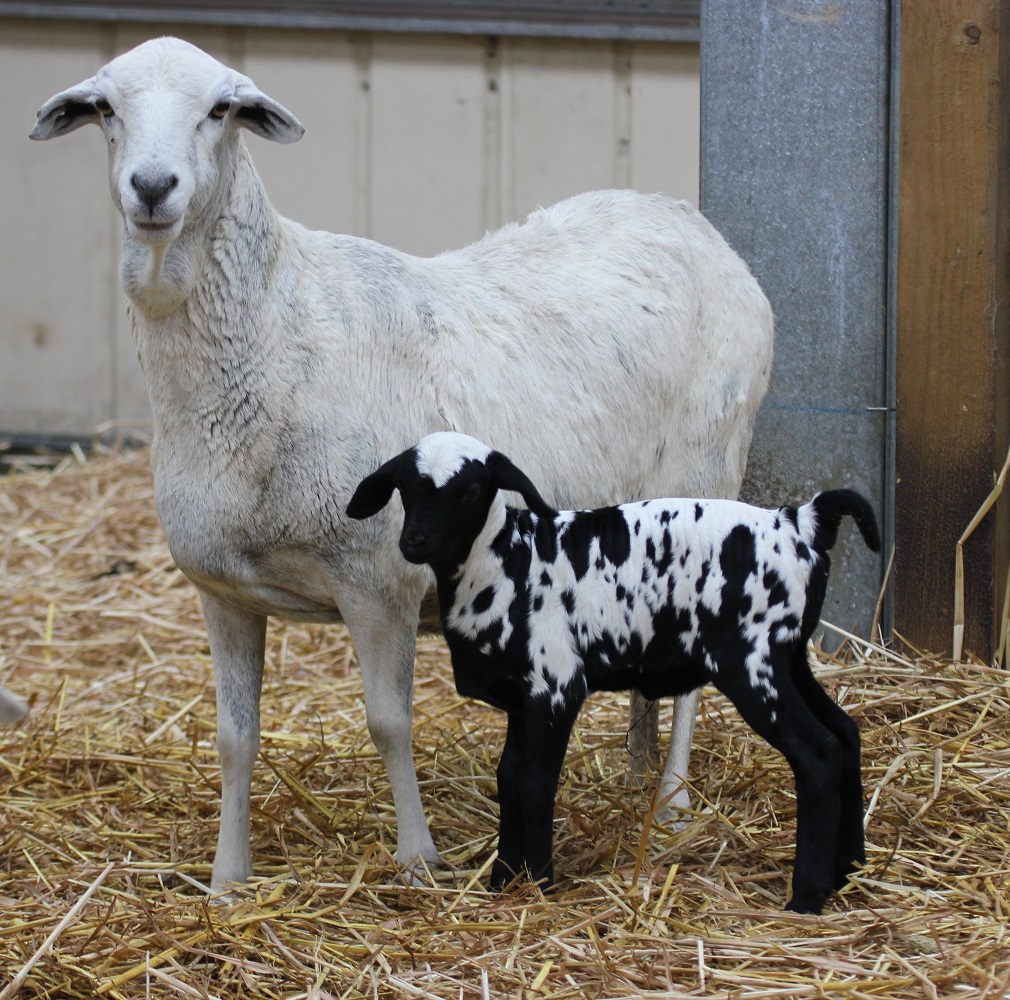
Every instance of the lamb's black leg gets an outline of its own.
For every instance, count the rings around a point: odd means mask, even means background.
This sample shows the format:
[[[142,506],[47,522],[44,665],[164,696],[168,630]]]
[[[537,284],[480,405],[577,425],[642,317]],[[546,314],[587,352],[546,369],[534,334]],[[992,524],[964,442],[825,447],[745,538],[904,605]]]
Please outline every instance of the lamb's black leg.
[[[751,685],[748,670],[741,664],[726,670],[721,665],[715,683],[732,701],[750,726],[785,756],[794,774],[796,789],[797,825],[792,897],[785,909],[803,913],[820,913],[826,897],[834,888],[840,807],[839,791],[841,754],[837,738],[818,720],[792,682],[787,669],[776,670],[770,681],[776,695],[767,697],[761,685]]]
[[[541,883],[544,889],[552,888],[554,881],[552,858],[552,832],[556,794],[570,734],[579,706],[552,706],[549,701],[537,701],[527,712],[526,752],[519,784],[525,828],[525,865],[532,880]]]
[[[499,822],[498,855],[492,867],[490,883],[492,888],[501,889],[523,871],[525,844],[525,829],[520,781],[526,750],[526,726],[524,716],[519,712],[509,713],[506,740],[497,770],[497,781],[500,817]]]
[[[861,775],[861,752],[858,725],[831,698],[812,674],[809,664],[805,644],[794,653],[792,676],[798,690],[819,721],[833,733],[839,743],[841,753],[839,834],[834,886],[837,890],[845,885],[850,874],[866,863],[863,818],[863,789]]]

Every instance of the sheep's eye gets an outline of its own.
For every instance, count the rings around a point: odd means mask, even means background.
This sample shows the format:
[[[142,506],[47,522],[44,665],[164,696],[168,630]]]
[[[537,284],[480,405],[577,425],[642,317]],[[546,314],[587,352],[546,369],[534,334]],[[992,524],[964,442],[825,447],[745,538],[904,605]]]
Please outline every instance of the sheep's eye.
[[[94,109],[103,117],[109,117],[113,115],[114,111],[110,103],[105,98],[97,98],[94,102]]]
[[[231,109],[232,105],[231,101],[227,100],[221,100],[214,105],[210,112],[210,117],[220,120],[226,117]]]
[[[471,505],[477,501],[482,493],[479,484],[473,483],[465,490],[460,499],[461,504]]]

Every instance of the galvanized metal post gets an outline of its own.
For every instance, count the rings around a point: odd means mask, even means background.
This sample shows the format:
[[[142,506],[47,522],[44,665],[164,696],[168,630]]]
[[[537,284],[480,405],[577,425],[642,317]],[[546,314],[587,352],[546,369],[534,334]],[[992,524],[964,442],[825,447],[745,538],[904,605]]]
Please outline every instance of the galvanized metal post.
[[[871,555],[855,532],[843,533],[834,554],[832,579],[823,615],[826,621],[867,634],[874,614],[893,533],[893,394],[889,383],[888,269],[890,4],[884,0],[792,0],[787,4],[758,0],[704,0],[702,7],[702,208],[733,246],[746,259],[771,300],[776,316],[775,360],[770,390],[758,419],[744,491],[746,500],[768,505],[805,499],[821,489],[850,485],[867,495],[880,515],[885,537],[883,557]],[[885,608],[884,629],[891,624]]]

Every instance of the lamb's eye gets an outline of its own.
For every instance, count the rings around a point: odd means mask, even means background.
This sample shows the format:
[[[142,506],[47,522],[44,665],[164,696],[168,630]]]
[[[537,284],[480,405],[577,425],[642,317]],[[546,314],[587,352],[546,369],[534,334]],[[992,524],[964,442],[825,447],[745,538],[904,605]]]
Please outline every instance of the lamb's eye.
[[[97,98],[94,102],[94,109],[103,117],[109,117],[113,115],[114,111],[110,103],[105,98]]]
[[[479,484],[473,483],[465,490],[460,499],[461,503],[467,505],[471,505],[477,501],[482,493]]]
[[[210,112],[210,117],[220,120],[226,117],[231,109],[232,105],[231,101],[227,100],[221,100],[214,105]]]

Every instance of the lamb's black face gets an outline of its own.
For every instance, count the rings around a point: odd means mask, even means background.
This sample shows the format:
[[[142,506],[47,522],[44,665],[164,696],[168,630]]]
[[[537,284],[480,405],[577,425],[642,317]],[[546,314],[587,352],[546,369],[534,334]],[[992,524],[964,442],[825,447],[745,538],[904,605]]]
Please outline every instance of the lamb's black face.
[[[427,475],[412,476],[409,481],[400,483],[400,492],[405,514],[399,545],[405,560],[417,564],[455,566],[464,562],[475,540],[485,525],[497,488],[491,484],[489,471],[482,462],[468,460],[442,487],[436,487],[434,481]]]
[[[346,509],[349,517],[360,520],[375,515],[387,505],[395,489],[399,491],[405,515],[398,546],[407,562],[429,565],[436,570],[453,570],[465,562],[476,540],[486,525],[498,490],[518,492],[537,515],[548,519],[556,515],[526,476],[505,457],[474,438],[457,432],[436,432],[390,460],[360,482]]]

